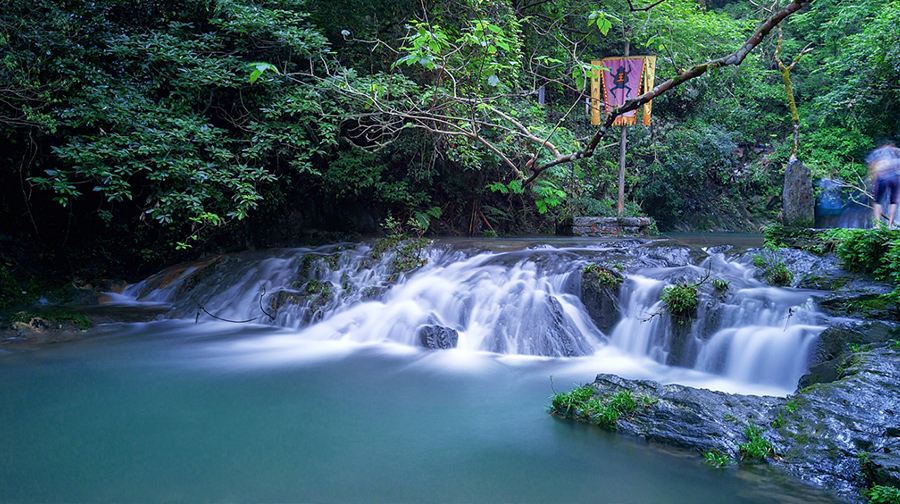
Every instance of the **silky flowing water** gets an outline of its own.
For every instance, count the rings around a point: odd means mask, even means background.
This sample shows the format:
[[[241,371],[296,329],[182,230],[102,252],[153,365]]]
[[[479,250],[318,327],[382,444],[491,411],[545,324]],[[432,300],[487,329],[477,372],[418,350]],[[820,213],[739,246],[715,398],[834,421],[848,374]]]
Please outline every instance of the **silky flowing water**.
[[[151,323],[105,325],[97,338],[31,352],[0,356],[0,502],[590,502],[679,503],[833,502],[827,494],[769,471],[764,466],[717,469],[704,465],[702,455],[665,448],[550,416],[546,407],[553,390],[566,391],[601,372],[735,392],[783,395],[791,393],[820,328],[806,292],[766,287],[753,280],[748,266],[711,252],[712,265],[661,266],[647,258],[626,269],[621,320],[608,335],[596,328],[578,298],[576,278],[586,263],[614,254],[626,263],[634,250],[584,241],[525,249],[513,242],[491,241],[472,251],[458,244],[431,253],[427,264],[413,274],[384,279],[378,265],[358,261],[353,248],[337,253],[331,248],[255,253],[230,263],[189,290],[178,282],[137,285],[118,299],[124,303],[165,303],[173,314]],[[701,273],[707,267],[732,280],[736,293],[716,309],[718,325],[697,336],[690,364],[666,366],[666,329],[659,316],[642,323],[654,309],[654,295],[673,275]],[[272,311],[262,302],[282,290],[297,291],[298,259],[311,254],[335,259],[305,276],[333,283],[343,294],[315,307],[298,304]],[[459,331],[458,348],[430,351],[415,343],[416,327],[438,325]],[[565,346],[538,336],[549,332],[577,344]],[[256,318],[248,324],[222,323],[205,313],[233,320]]]

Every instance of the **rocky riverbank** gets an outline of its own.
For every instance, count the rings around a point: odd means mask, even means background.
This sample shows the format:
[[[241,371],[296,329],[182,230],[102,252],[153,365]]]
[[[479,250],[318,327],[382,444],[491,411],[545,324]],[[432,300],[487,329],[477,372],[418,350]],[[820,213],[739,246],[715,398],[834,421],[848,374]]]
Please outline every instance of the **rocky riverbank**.
[[[618,419],[615,427],[618,432],[649,441],[695,451],[700,457],[710,454],[723,465],[760,462],[749,457],[743,445],[751,441],[747,434],[748,426],[755,425],[769,445],[764,462],[809,483],[828,488],[850,502],[858,499],[860,491],[872,484],[897,486],[900,482],[900,345],[886,343],[853,353],[839,379],[831,383],[811,385],[790,396],[782,398],[739,395],[675,385],[662,385],[656,382],[628,380],[613,375],[601,374],[590,385],[599,396],[613,396],[624,390],[630,391],[634,397],[648,397],[652,403]]]
[[[793,249],[782,249],[777,258],[793,273],[793,287],[808,289],[830,327],[820,334],[811,359],[809,373],[800,378],[796,392],[786,397],[746,396],[647,381],[630,380],[602,373],[590,385],[596,398],[610,402],[621,394],[638,399],[641,406],[619,416],[609,428],[644,440],[689,450],[718,466],[764,463],[813,485],[828,489],[849,502],[868,501],[860,492],[875,485],[900,487],[900,330],[895,323],[897,307],[885,305],[880,295],[892,291],[889,285],[868,280],[842,270],[833,254],[821,256]],[[555,413],[583,421],[595,421],[582,411],[571,409]],[[615,292],[607,288],[598,290],[607,297],[615,297]]]

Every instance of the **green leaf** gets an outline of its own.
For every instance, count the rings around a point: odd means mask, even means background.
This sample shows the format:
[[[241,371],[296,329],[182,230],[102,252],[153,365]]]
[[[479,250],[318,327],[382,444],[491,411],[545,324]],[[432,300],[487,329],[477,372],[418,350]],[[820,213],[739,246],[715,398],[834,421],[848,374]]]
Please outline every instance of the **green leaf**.
[[[248,67],[252,68],[250,75],[250,83],[254,84],[263,73],[267,71],[272,71],[276,73],[279,73],[276,67],[270,63],[262,62],[257,62],[255,63],[249,63]]]

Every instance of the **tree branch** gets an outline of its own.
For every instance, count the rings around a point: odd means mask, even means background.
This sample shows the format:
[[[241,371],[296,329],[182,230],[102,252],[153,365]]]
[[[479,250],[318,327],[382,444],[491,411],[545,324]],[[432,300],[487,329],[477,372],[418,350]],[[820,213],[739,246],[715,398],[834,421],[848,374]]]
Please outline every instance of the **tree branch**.
[[[546,170],[558,165],[575,161],[592,156],[597,147],[605,136],[617,117],[630,111],[635,110],[657,97],[678,86],[705,73],[709,70],[726,66],[739,66],[753,48],[758,46],[767,35],[786,18],[809,4],[810,0],[793,0],[786,7],[772,14],[738,50],[731,54],[693,67],[658,85],[651,90],[635,98],[627,100],[624,104],[611,110],[604,123],[594,135],[586,148],[580,151],[558,157],[553,161],[533,168],[532,174],[524,181],[523,186],[531,184]]]

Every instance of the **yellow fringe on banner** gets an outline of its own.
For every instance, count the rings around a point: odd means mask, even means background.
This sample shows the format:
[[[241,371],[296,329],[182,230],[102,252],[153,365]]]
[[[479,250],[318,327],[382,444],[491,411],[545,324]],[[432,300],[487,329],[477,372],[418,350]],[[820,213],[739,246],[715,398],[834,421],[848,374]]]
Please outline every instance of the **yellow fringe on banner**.
[[[602,102],[605,102],[606,95],[605,90],[601,92],[602,83],[601,80],[603,71],[594,69],[591,81],[591,100],[590,105],[591,125],[600,125],[600,107]],[[592,60],[591,65],[603,67],[601,60]],[[601,93],[603,97],[601,102]]]
[[[641,94],[646,93],[652,90],[654,86],[656,60],[656,56],[644,56],[644,67],[642,83],[642,90]],[[643,105],[643,123],[645,126],[649,126],[651,122],[651,118],[652,100]]]
[[[616,118],[612,124],[614,126],[632,126],[636,124],[636,115],[627,116],[625,115],[621,115],[616,117]]]

